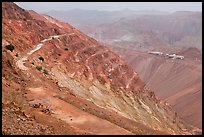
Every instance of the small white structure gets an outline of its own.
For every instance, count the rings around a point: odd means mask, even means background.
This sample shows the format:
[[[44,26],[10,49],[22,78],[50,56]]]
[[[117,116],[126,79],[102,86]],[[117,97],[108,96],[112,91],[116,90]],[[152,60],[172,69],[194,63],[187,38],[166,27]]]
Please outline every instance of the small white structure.
[[[177,59],[184,59],[184,56],[176,55],[177,54],[173,54],[169,55],[171,54],[166,54],[166,56],[170,57],[168,58]]]
[[[177,55],[172,59],[182,59],[183,61],[184,57],[184,56]]]
[[[165,54],[170,58],[174,58],[176,55],[177,54]]]
[[[149,54],[159,55],[163,55],[163,53],[162,52],[154,51],[148,51]]]

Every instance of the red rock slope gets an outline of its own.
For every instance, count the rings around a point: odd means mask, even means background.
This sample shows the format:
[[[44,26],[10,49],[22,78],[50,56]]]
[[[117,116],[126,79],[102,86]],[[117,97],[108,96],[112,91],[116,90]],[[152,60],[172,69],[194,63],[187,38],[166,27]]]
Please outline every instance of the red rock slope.
[[[21,57],[14,59],[16,69],[18,69],[27,80],[27,84],[26,89],[28,92],[26,96],[30,105],[37,106],[32,103],[39,103],[49,108],[49,109],[45,111],[51,110],[51,117],[61,120],[69,124],[73,127],[84,130],[92,134],[101,133],[103,134],[101,127],[93,126],[87,129],[86,126],[92,125],[89,120],[95,116],[79,111],[74,107],[68,103],[56,97],[60,95],[60,89],[64,93],[69,92],[75,96],[91,102],[97,106],[108,112],[117,113],[117,115],[131,120],[143,126],[137,127],[137,134],[156,134],[160,133],[175,134],[195,134],[197,129],[184,123],[168,105],[160,101],[155,97],[153,92],[145,88],[145,84],[127,63],[120,58],[117,54],[97,43],[97,41],[89,37],[67,24],[58,21],[48,16],[42,15],[44,17],[36,18],[36,13],[31,14],[33,20],[19,18],[18,20],[4,18],[7,15],[3,15],[3,40],[16,46],[14,53],[18,52]],[[3,3],[4,10],[17,7],[14,3]],[[71,122],[67,119],[68,115],[72,115],[79,120]],[[97,126],[100,120],[93,120],[92,122]],[[15,14],[16,12],[14,11],[4,13]],[[104,121],[104,126],[109,126]],[[24,14],[30,14],[26,10]],[[5,45],[3,45],[3,49],[5,49]],[[13,53],[9,53],[12,57]],[[41,105],[37,105],[39,109]],[[109,134],[108,130],[106,133]],[[42,57],[40,61],[40,56]],[[121,131],[116,133],[121,133]]]
[[[162,56],[151,55],[146,52],[133,51],[128,49],[120,48],[115,47],[114,50],[118,51],[128,62],[135,70],[137,70],[141,77],[147,84],[148,87],[154,90],[156,95],[162,99],[166,100],[178,113],[183,119],[189,123],[194,125],[200,128],[202,127],[202,78],[201,55],[199,51],[195,48],[186,48],[177,52],[177,54],[185,56],[184,60],[174,60],[166,58]],[[169,53],[168,49],[163,53]]]

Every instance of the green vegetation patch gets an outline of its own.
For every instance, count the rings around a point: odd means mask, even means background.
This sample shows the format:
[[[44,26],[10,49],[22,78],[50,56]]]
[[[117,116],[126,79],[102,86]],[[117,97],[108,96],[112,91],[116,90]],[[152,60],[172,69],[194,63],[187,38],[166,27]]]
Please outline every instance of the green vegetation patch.
[[[2,53],[6,53],[8,51],[4,50],[3,49]]]
[[[14,46],[11,44],[10,44],[6,46],[6,49],[11,51],[11,53],[14,49]]]
[[[64,48],[65,51],[68,51],[68,48]]]
[[[36,69],[40,71],[42,70],[42,66],[36,66]]]
[[[44,59],[41,55],[39,58],[39,60],[44,61]]]
[[[43,72],[44,74],[48,74],[48,71],[44,69]]]

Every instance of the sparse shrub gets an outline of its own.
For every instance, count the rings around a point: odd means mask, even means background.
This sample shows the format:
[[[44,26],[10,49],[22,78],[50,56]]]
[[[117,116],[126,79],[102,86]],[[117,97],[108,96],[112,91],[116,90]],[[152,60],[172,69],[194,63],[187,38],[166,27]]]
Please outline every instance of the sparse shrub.
[[[34,62],[30,63],[34,65]]]
[[[42,66],[36,66],[36,69],[40,71],[42,70]]]
[[[44,59],[41,55],[41,57],[39,57],[39,60],[44,61]]]
[[[6,53],[6,50],[3,50],[2,53]]]
[[[102,84],[105,84],[106,81],[104,80],[105,79],[100,76],[97,76],[98,81]]]
[[[9,67],[12,67],[12,65],[8,59],[6,62]]]
[[[61,54],[58,54],[58,56],[61,56]]]
[[[48,74],[48,71],[44,69],[43,72],[44,74]]]
[[[65,51],[68,51],[68,48],[64,48]]]
[[[11,44],[10,44],[6,46],[6,49],[11,51],[11,53],[14,49],[14,46]]]
[[[18,57],[18,53],[14,56]]]

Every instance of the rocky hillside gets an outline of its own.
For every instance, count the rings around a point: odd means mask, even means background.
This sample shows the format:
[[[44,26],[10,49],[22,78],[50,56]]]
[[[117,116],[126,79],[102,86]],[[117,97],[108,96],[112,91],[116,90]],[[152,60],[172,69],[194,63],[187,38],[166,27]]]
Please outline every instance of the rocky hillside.
[[[6,107],[2,108],[4,112],[3,117],[4,122],[3,127],[4,134],[19,134],[18,130],[22,134],[26,134],[26,129],[32,130],[32,126],[29,126],[27,118],[31,118],[32,123],[36,122],[40,124],[32,133],[47,134],[197,134],[200,130],[187,124],[180,119],[172,108],[158,99],[151,90],[146,88],[145,84],[140,78],[138,74],[123,60],[118,55],[91,38],[82,33],[68,24],[64,23],[45,15],[40,15],[31,11],[25,11],[13,3],[2,3],[3,17],[2,25],[3,29],[2,47],[3,51],[3,74],[2,78],[3,82],[3,100],[8,100],[1,103]],[[16,123],[12,123],[11,129],[8,127],[10,118],[8,117],[8,113],[14,119],[19,117],[22,125],[26,123],[26,128],[24,128]],[[19,113],[14,112],[12,107],[19,107]],[[15,99],[20,97],[23,99],[19,101]],[[20,16],[16,15],[21,12]],[[23,116],[26,116],[23,121]],[[20,18],[29,16],[27,18]]]
[[[185,121],[196,126],[200,128],[202,127],[202,97],[201,99],[202,93],[202,59],[200,51],[197,49],[192,47],[190,48],[185,48],[181,50],[176,51],[175,49],[157,49],[157,51],[162,51],[164,54],[169,53],[175,53],[184,56],[184,60],[178,60],[180,59],[173,60],[168,58],[164,56],[160,56],[148,54],[148,51],[143,52],[130,49],[126,47],[122,47],[114,46],[113,50],[117,51],[128,63],[133,68],[138,72],[142,80],[146,83],[148,87],[155,91],[155,94],[160,98],[165,100],[172,105],[172,106]]]

